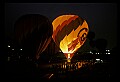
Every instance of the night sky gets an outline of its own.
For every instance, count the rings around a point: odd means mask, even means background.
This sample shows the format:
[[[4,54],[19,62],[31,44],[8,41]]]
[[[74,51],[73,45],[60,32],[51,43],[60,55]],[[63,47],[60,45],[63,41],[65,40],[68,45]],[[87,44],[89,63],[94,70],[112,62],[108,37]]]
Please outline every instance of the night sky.
[[[108,42],[107,48],[111,49],[117,46],[117,4],[113,3],[6,3],[5,6],[5,35],[12,38],[13,36],[14,24],[17,19],[21,16],[27,14],[40,14],[45,16],[49,18],[50,21],[52,21],[58,16],[64,14],[75,14],[81,17],[86,20],[89,26],[90,31],[96,32],[95,33],[95,39],[102,38],[106,39]],[[87,44],[87,42],[85,43]],[[87,46],[89,45],[85,45]]]

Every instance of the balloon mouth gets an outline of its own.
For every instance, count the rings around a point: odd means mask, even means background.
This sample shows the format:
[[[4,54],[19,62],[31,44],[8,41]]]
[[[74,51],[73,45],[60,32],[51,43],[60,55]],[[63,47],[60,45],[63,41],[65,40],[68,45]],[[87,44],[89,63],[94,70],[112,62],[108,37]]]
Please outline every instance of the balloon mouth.
[[[71,62],[71,60],[74,55],[74,53],[64,53],[65,56],[67,60],[67,62]]]

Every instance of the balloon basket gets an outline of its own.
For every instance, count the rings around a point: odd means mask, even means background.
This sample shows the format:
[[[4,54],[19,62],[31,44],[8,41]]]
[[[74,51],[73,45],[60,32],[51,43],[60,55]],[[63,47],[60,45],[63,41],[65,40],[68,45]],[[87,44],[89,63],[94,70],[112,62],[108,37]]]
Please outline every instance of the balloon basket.
[[[72,56],[73,58],[74,53],[64,53],[64,54],[66,58],[68,63],[71,62]]]
[[[71,62],[71,59],[68,58],[67,61],[68,63]]]

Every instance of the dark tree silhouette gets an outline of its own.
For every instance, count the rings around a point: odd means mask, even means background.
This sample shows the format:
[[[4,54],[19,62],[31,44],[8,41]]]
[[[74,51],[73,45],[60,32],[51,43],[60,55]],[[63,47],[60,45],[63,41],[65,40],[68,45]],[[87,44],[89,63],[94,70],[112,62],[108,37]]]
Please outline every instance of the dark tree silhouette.
[[[89,44],[93,49],[95,46],[95,42],[94,37],[95,39],[95,33],[93,31],[89,31],[88,35],[87,36],[88,40],[89,38]]]
[[[107,40],[102,38],[98,39],[95,41],[96,48],[100,51],[102,52],[105,51],[105,50],[107,46]]]
[[[95,37],[95,33],[93,31],[89,31],[87,37],[89,40],[93,40]]]

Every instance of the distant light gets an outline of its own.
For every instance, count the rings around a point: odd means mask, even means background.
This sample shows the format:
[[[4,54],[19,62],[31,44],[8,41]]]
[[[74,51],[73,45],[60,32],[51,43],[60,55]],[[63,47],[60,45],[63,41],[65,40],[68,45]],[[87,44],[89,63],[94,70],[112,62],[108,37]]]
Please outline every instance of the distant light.
[[[14,50],[13,48],[12,50]]]
[[[22,50],[21,48],[20,50]]]
[[[62,52],[60,49],[59,52]]]
[[[98,61],[101,59],[96,59]]]
[[[93,53],[91,51],[88,53]]]
[[[106,54],[108,54],[107,52]]]
[[[103,60],[100,61],[103,63]]]
[[[8,61],[10,61],[10,57],[8,57]]]
[[[10,47],[10,45],[7,46]]]
[[[110,52],[110,50],[108,48],[106,51]]]
[[[91,50],[89,53],[93,54]]]
[[[98,52],[98,54],[99,54],[99,53]]]
[[[110,54],[109,52],[108,54]]]

